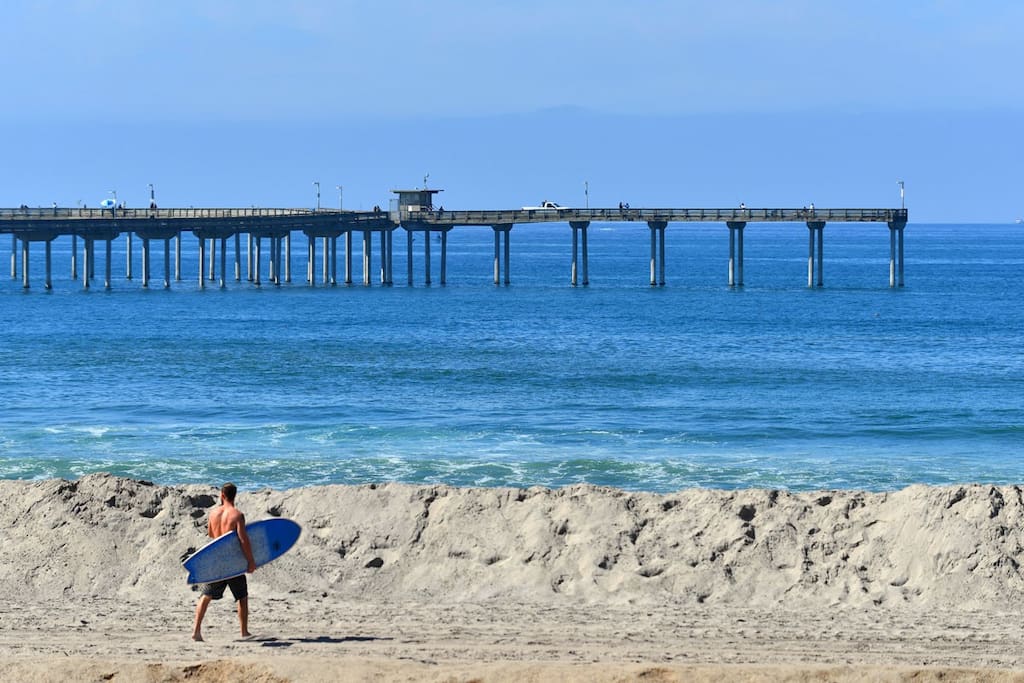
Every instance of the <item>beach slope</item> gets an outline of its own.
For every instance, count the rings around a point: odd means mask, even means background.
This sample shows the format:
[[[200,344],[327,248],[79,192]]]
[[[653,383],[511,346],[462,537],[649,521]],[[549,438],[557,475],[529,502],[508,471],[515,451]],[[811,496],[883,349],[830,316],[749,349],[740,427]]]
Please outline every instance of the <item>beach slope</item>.
[[[1009,486],[911,487],[890,493],[687,490],[661,496],[582,485],[559,489],[479,489],[391,484],[241,492],[237,502],[250,521],[277,516],[295,519],[304,531],[294,550],[250,577],[252,640],[239,641],[232,607],[226,600],[210,608],[201,645],[187,639],[196,595],[186,587],[180,557],[205,542],[205,517],[217,500],[215,487],[160,485],[96,474],[74,481],[0,481],[0,522],[4,543],[0,575],[0,678],[7,680],[99,680],[110,674],[138,680],[323,680],[361,678],[444,680],[713,680],[722,674],[736,680],[919,680],[952,675],[980,680],[1019,680],[1024,579],[1019,568],[1024,500],[1021,488]]]

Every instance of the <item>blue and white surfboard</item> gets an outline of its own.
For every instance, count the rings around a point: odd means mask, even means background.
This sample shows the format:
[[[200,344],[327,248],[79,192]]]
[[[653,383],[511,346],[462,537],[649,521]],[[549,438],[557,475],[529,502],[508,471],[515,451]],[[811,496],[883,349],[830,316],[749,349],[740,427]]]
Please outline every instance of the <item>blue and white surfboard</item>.
[[[237,532],[232,531],[206,544],[184,561],[183,565],[188,572],[187,581],[190,585],[224,580],[245,574],[247,569],[247,562],[238,539]],[[261,566],[281,556],[295,544],[301,533],[301,527],[291,519],[273,518],[246,524],[246,531],[249,537],[256,566]]]

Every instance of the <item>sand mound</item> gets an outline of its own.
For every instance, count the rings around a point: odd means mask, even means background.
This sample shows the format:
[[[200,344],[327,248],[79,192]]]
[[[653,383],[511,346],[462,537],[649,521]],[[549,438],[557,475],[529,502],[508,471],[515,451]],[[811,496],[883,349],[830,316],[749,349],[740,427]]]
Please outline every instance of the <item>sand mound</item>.
[[[295,550],[255,574],[261,593],[348,596],[400,601],[564,600],[609,603],[680,602],[790,607],[894,605],[1008,609],[1023,602],[1024,584],[1017,559],[1021,552],[1024,505],[1021,488],[1004,486],[912,487],[892,493],[687,490],[667,495],[632,493],[586,485],[559,489],[476,489],[388,484],[242,492],[237,502],[250,521],[271,516],[292,517],[304,527]],[[0,481],[0,521],[6,550],[0,563],[0,581],[13,595],[23,591],[46,599],[92,595],[138,598],[185,586],[179,556],[204,542],[206,515],[217,499],[214,487],[156,485],[99,474],[72,481]]]

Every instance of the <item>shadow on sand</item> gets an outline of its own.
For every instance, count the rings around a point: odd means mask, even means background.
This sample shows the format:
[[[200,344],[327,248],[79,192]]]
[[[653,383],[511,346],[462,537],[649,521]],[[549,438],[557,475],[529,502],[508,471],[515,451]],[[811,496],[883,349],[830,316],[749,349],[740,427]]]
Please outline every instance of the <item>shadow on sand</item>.
[[[334,644],[357,643],[381,641],[390,641],[394,639],[389,637],[355,636],[338,637],[326,636],[318,636],[316,637],[302,637],[288,638],[266,637],[255,637],[244,640],[247,642],[259,643],[263,647],[289,647],[298,643],[309,644]]]

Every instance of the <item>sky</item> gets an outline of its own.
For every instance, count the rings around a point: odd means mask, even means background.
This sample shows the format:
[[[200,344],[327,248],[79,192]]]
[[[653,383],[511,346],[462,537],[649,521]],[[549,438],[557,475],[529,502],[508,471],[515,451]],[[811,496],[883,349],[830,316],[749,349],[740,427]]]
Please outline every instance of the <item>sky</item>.
[[[392,188],[429,186],[443,188],[447,208],[510,208],[549,199],[574,206],[736,206],[898,206],[898,180],[904,180],[912,222],[1010,222],[1024,213],[1022,50],[1023,3],[1012,0],[919,0],[912,2],[792,0],[670,1],[546,0],[491,1],[341,0],[6,0],[0,8],[0,67],[6,92],[0,112],[0,206],[98,203],[113,189],[132,206],[145,202],[152,182],[162,206],[309,206],[319,181],[322,205],[364,208],[387,203]]]

